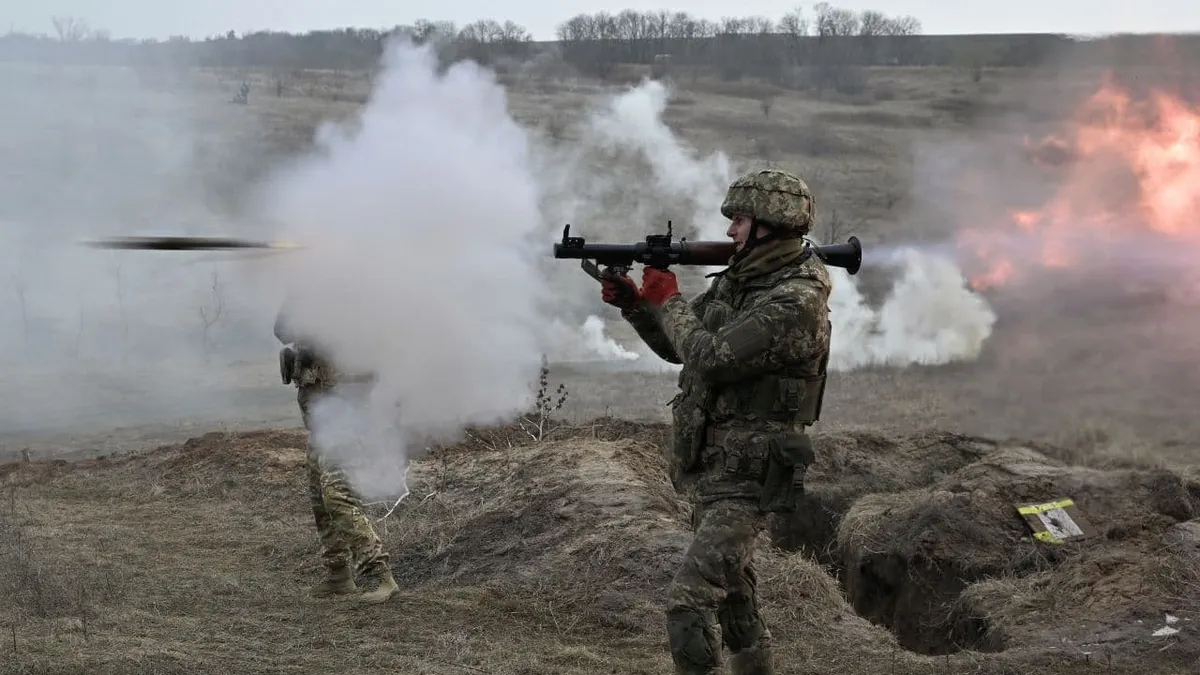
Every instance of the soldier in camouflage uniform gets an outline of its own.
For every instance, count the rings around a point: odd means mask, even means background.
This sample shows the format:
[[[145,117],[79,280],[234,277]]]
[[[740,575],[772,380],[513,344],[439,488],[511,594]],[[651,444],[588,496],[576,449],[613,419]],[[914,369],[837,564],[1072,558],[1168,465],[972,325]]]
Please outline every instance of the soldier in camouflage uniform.
[[[678,394],[673,401],[673,435],[669,457],[672,483],[692,499],[694,539],[667,591],[667,630],[672,657],[679,675],[707,675],[719,671],[724,643],[733,675],[768,675],[773,673],[770,633],[758,606],[753,551],[770,513],[794,511],[805,471],[815,457],[807,428],[818,419],[823,394],[831,328],[827,311],[832,282],[823,263],[808,248],[803,237],[813,225],[814,199],[805,182],[791,173],[771,169],[752,172],[731,183],[720,211],[732,221],[727,233],[738,246],[727,270],[717,273],[709,289],[691,301],[683,300],[673,273],[646,267],[641,290],[627,276],[604,281],[604,301],[618,307],[647,344],[666,361],[681,365]]]
[[[351,388],[369,385],[373,377],[360,375],[349,376],[339,372],[308,343],[300,338],[287,324],[284,306],[276,317],[274,334],[285,345],[280,355],[281,373],[285,383],[296,383],[303,424],[309,432],[307,463],[310,501],[323,551],[322,557],[329,576],[311,590],[315,596],[352,595],[361,603],[383,603],[397,592],[398,588],[389,566],[389,558],[365,513],[361,500],[347,480],[345,474],[320,453],[313,443],[311,409],[322,397],[333,395],[358,398]],[[355,579],[360,572],[369,580],[378,580],[375,590],[359,594]]]

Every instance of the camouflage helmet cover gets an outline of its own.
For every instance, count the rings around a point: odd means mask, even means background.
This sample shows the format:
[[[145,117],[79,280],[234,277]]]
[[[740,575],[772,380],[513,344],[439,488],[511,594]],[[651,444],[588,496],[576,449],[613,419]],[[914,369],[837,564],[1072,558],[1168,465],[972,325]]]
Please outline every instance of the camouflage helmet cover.
[[[797,231],[806,235],[811,229],[815,215],[815,201],[807,184],[798,176],[790,172],[778,169],[762,169],[747,173],[730,184],[724,201],[721,206],[721,214],[730,219],[741,213],[765,224],[783,230]]]

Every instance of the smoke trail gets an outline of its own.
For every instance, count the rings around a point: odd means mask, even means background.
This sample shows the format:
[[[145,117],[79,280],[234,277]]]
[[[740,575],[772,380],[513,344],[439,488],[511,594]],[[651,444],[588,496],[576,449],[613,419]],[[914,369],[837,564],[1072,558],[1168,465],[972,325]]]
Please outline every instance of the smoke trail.
[[[236,233],[257,237],[252,222],[231,226],[227,215],[235,209],[235,191],[267,160],[266,137],[257,121],[230,106],[213,105],[214,92],[198,86],[149,93],[129,69],[20,66],[0,68],[0,86],[11,103],[0,106],[0,317],[0,368],[6,383],[0,390],[0,434],[59,432],[70,429],[225,419],[242,412],[229,393],[232,378],[258,375],[253,369],[231,366],[260,358],[272,341],[262,329],[263,306],[253,293],[241,289],[238,266],[196,264],[191,254],[103,252],[77,246],[78,241],[106,236],[168,231],[199,235]],[[213,144],[211,138],[228,139],[228,144]]]

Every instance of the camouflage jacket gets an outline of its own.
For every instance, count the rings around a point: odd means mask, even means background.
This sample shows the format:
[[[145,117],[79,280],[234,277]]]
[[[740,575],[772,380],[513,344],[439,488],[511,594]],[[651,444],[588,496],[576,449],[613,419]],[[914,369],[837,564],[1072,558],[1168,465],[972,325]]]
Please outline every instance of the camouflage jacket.
[[[805,251],[801,241],[795,240],[769,243],[716,276],[709,289],[689,302],[675,295],[658,312],[644,305],[622,313],[650,348],[669,363],[682,364],[678,394],[672,401],[673,435],[668,459],[675,487],[692,492],[697,502],[726,497],[761,497],[764,468],[773,442],[783,435],[800,436],[818,418],[829,351],[830,329],[828,302],[832,282],[822,261]]]

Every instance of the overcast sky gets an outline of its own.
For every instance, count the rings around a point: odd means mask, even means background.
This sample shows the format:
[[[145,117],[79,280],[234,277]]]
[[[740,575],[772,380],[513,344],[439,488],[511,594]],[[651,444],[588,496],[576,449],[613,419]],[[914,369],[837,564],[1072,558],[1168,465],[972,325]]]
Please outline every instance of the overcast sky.
[[[554,39],[555,26],[574,15],[599,11],[670,9],[716,20],[728,14],[779,17],[798,5],[809,11],[814,3],[797,3],[786,0],[741,0],[735,3],[718,0],[557,0],[514,0],[503,4],[490,0],[193,0],[187,3],[164,0],[0,0],[0,29],[51,33],[50,16],[67,15],[85,19],[93,27],[108,30],[113,37],[164,38],[176,33],[193,37],[267,29],[293,32],[350,26],[381,28],[410,23],[419,18],[450,20],[462,25],[481,18],[510,19],[528,28],[536,39]],[[884,0],[865,1],[847,0],[830,4],[854,10],[873,9],[892,15],[913,15],[923,23],[925,33],[1051,32],[1055,33],[1170,32],[1200,31],[1200,0],[1150,0],[1141,3],[1113,0]]]

